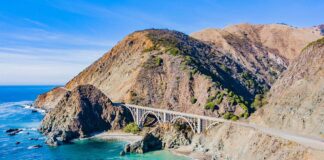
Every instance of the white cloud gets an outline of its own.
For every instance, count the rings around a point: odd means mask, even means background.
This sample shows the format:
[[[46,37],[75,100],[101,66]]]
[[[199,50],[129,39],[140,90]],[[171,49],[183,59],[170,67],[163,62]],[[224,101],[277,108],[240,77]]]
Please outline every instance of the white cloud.
[[[81,71],[85,68],[103,55],[104,51],[96,50],[83,50],[69,49],[65,50],[59,49],[33,48],[0,48],[0,84],[32,84],[36,85],[47,84],[64,84],[71,79]]]

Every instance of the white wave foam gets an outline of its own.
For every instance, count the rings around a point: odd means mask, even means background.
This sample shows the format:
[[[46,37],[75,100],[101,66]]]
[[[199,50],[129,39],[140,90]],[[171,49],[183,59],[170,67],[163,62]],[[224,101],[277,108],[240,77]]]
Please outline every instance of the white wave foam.
[[[17,102],[12,102],[0,103],[0,107],[7,107],[16,106],[20,106],[26,109],[34,110],[40,113],[46,113],[46,111],[42,109],[39,108],[35,108],[33,105],[33,101],[19,101]]]
[[[17,102],[10,102],[0,103],[0,107],[7,107],[19,105],[19,106],[26,105],[30,105],[34,102],[32,101],[19,101]]]

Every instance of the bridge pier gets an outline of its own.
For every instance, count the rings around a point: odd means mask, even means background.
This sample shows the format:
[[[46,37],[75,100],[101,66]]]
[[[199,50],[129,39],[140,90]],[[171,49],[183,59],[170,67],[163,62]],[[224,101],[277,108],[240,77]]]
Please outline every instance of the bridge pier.
[[[166,114],[167,113],[163,112],[163,122],[164,124],[167,120],[166,121],[167,116],[166,118]]]
[[[136,108],[136,120],[135,120],[137,125],[141,124],[140,123],[139,120],[140,122],[139,110],[140,109]]]
[[[202,121],[199,117],[197,120],[197,133],[201,133],[202,131],[202,124],[201,126],[202,122]]]

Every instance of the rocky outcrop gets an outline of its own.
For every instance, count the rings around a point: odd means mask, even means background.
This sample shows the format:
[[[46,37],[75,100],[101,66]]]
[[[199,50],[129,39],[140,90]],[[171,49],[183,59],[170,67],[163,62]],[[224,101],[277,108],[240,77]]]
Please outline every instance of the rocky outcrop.
[[[127,152],[136,153],[143,153],[156,150],[174,148],[185,145],[189,145],[194,134],[186,124],[172,124],[164,123],[166,124],[161,124],[154,128],[152,130],[145,134],[142,140],[125,146],[124,152],[129,153]]]
[[[39,130],[43,133],[48,137],[47,142],[50,145],[58,145],[62,143],[66,143],[73,139],[78,138],[87,137],[96,132],[99,132],[111,129],[119,129],[123,128],[126,124],[133,120],[130,111],[120,106],[114,106],[108,97],[95,87],[91,85],[82,85],[77,87],[71,91],[67,91],[65,94],[55,107],[47,114],[43,120]]]
[[[38,96],[33,105],[34,106],[37,108],[40,108],[46,110],[47,112],[56,106],[57,104],[67,91],[64,87],[57,87],[46,93],[44,93]]]

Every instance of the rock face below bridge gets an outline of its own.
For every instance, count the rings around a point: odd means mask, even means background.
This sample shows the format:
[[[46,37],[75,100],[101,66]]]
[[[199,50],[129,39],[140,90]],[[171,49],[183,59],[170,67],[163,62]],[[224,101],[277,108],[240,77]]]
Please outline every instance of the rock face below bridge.
[[[190,144],[194,133],[189,126],[185,123],[181,123],[173,124],[169,123],[165,123],[157,126],[147,133],[144,136],[142,140],[130,145],[126,145],[124,151],[126,152],[139,153],[143,153],[151,151],[163,149],[178,148],[179,146],[188,145]]]
[[[75,138],[86,137],[90,136],[93,132],[99,132],[111,129],[119,129],[123,128],[126,124],[133,120],[131,114],[127,109],[120,106],[114,106],[108,97],[100,91],[91,85],[82,85],[77,87],[71,91],[67,91],[66,93],[58,103],[45,117],[42,122],[41,126],[39,130],[45,134],[48,138],[47,143],[50,145],[58,145],[62,143],[66,143]]]

